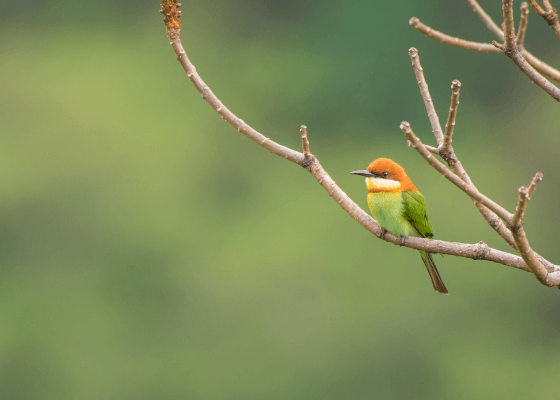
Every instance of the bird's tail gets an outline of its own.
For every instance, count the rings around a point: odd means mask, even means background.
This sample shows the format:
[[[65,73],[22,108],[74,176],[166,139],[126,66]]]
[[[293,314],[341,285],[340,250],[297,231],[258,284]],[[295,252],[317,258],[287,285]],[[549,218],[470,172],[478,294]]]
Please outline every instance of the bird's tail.
[[[431,279],[434,288],[437,292],[445,294],[449,294],[436,267],[431,254],[423,251],[419,251],[422,259],[427,269]]]

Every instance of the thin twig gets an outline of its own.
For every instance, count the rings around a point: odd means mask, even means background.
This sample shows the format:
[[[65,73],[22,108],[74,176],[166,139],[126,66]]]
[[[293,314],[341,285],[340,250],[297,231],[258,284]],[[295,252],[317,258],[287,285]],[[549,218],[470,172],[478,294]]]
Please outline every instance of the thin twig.
[[[478,201],[488,207],[502,219],[508,223],[510,223],[512,215],[502,207],[487,197],[482,194],[475,188],[464,181],[448,169],[429,152],[413,132],[408,122],[403,121],[400,126],[408,140],[412,143],[412,145],[423,158],[446,178],[466,193],[473,199]]]
[[[477,2],[476,0],[467,0],[473,9],[473,10],[481,19],[490,30],[497,36],[500,41],[504,41],[504,36],[502,30],[492,19],[482,8]]]
[[[543,10],[535,0],[529,0],[531,4],[535,10],[545,21],[551,28],[560,39],[560,26],[558,14],[556,8],[552,7],[552,6],[549,0],[543,0],[543,3],[546,9],[547,10]]]
[[[505,35],[504,45],[508,48],[514,48],[516,45],[516,41],[514,24],[513,17],[513,10],[512,8],[513,0],[502,0],[503,15],[504,21],[504,37]]]
[[[448,118],[445,128],[443,144],[442,151],[447,153],[451,150],[452,138],[459,102],[459,97],[461,85],[460,81],[454,80],[451,87],[452,91],[450,107],[449,111]]]
[[[513,229],[518,229],[522,227],[523,223],[523,218],[526,208],[531,197],[535,190],[538,183],[542,180],[543,176],[542,172],[537,172],[531,181],[529,187],[522,186],[519,190],[520,195],[518,203],[514,214],[513,215],[511,224]]]
[[[428,37],[436,40],[442,43],[465,49],[490,53],[501,53],[502,51],[496,48],[491,44],[469,41],[450,36],[429,27],[420,22],[418,18],[414,17],[409,20],[409,24],[423,33]]]
[[[303,153],[305,158],[310,158],[311,156],[310,150],[309,147],[309,143],[307,135],[307,127],[303,124],[300,129],[301,134],[302,144]]]
[[[526,31],[528,22],[528,17],[529,11],[527,2],[522,2],[521,7],[521,12],[518,32],[516,42],[517,40],[517,45],[520,49],[523,45]]]
[[[428,86],[424,77],[422,68],[420,62],[417,49],[413,47],[409,49],[409,55],[411,59],[413,68],[420,91],[422,97],[424,101],[427,112],[436,141],[438,148],[443,144],[443,135],[440,123],[431,98],[429,93]]]
[[[416,18],[411,18],[410,24],[430,38],[438,41],[442,43],[469,50],[479,51],[489,53],[504,53],[501,49],[496,48],[493,44],[488,44],[468,41],[447,35],[423,24]],[[536,57],[524,48],[520,48],[519,50],[528,63],[541,73],[560,83],[560,71],[549,65]]]
[[[544,175],[540,172],[537,172],[533,178],[528,188],[527,193],[528,200],[530,200],[532,195],[536,189],[536,187],[541,180],[542,182],[543,176]]]
[[[532,250],[526,237],[523,227],[523,217],[527,206],[532,194],[535,190],[537,185],[542,179],[542,173],[538,172],[533,178],[529,187],[530,188],[523,186],[519,188],[519,197],[517,206],[512,218],[511,227],[511,231],[518,248],[518,252],[535,275],[541,282],[546,283],[548,276],[548,272],[544,265],[542,265],[537,256]]]

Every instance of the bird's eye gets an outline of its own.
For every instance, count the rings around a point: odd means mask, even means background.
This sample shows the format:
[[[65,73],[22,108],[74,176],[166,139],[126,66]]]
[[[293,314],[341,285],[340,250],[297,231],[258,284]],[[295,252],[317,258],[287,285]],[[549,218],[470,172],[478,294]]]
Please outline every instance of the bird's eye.
[[[387,178],[388,174],[388,172],[383,172],[382,175],[384,178]]]

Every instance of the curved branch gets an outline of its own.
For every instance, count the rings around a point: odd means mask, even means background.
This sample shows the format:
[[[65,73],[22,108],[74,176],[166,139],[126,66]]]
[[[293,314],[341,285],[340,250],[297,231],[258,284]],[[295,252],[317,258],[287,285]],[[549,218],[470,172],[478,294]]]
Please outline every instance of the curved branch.
[[[434,39],[442,43],[465,49],[489,53],[500,53],[504,52],[491,45],[493,44],[470,41],[450,36],[429,27],[420,22],[418,18],[413,17],[409,20],[409,24],[430,38]]]
[[[255,130],[234,114],[219,100],[201,78],[193,65],[188,58],[179,38],[175,38],[169,42],[175,51],[178,60],[183,67],[187,75],[196,88],[201,94],[203,99],[207,101],[212,108],[224,119],[233,126],[240,132],[256,143],[273,153],[297,164],[301,165],[304,158],[303,154],[281,145],[271,140]]]

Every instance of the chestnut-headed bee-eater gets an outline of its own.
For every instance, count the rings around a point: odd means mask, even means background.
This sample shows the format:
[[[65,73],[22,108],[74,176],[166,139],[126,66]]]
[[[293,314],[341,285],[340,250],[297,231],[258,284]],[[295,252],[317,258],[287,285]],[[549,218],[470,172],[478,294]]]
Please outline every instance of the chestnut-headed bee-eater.
[[[390,159],[384,158],[378,158],[369,164],[367,170],[357,170],[350,173],[364,176],[368,191],[367,202],[373,216],[385,233],[389,232],[398,237],[413,236],[427,238],[434,238],[433,229],[427,214],[424,198],[408,176],[403,167]],[[449,294],[437,270],[431,254],[425,251],[418,251],[427,269],[433,284],[434,289],[439,293]]]

